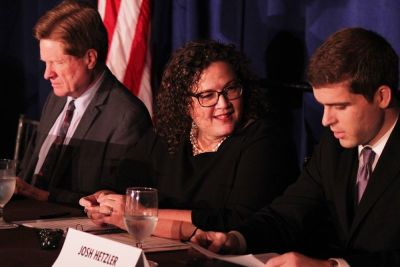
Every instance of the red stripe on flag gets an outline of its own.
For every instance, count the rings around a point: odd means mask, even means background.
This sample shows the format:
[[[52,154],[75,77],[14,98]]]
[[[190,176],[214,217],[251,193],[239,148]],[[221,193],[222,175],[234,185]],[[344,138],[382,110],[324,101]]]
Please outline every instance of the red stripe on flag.
[[[133,91],[136,96],[138,94],[142,78],[145,63],[147,54],[150,23],[150,0],[142,0],[134,38],[132,43],[131,52],[124,79],[124,84]]]
[[[103,22],[107,30],[108,36],[108,47],[110,48],[115,28],[117,21],[118,14],[120,6],[121,0],[106,0],[105,8],[105,12]]]

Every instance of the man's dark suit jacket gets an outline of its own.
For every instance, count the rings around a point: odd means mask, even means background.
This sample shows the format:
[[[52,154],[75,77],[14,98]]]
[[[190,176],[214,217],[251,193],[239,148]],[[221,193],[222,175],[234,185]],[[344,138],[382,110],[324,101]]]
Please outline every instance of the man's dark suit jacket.
[[[51,176],[48,190],[50,194],[48,200],[66,203],[77,204],[80,197],[90,194],[98,190],[107,188],[119,191],[125,190],[119,187],[110,177],[115,167],[126,152],[127,147],[134,144],[151,125],[151,121],[148,111],[142,102],[128,91],[107,69],[103,81],[82,117],[68,145],[64,147]],[[24,156],[20,177],[30,183],[34,173],[40,149],[51,128],[65,105],[67,97],[57,97],[51,92],[43,109],[36,140],[30,146]]]
[[[310,256],[333,257],[342,257],[352,266],[400,266],[400,122],[398,122],[390,136],[373,172],[360,204],[356,204],[354,194],[356,175],[358,164],[358,148],[348,149],[341,147],[338,141],[330,131],[325,134],[299,179],[268,207],[261,210],[244,225],[237,230],[244,235],[247,242],[248,249],[252,251],[276,251],[283,252],[293,250],[304,252]],[[305,245],[311,241],[311,247]]]

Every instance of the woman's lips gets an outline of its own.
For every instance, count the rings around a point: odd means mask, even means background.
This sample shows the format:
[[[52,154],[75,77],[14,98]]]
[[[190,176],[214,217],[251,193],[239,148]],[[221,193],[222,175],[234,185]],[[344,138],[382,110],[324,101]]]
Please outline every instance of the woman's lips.
[[[221,114],[217,115],[214,115],[214,118],[222,120],[225,120],[230,118],[233,112],[228,112],[226,113]]]

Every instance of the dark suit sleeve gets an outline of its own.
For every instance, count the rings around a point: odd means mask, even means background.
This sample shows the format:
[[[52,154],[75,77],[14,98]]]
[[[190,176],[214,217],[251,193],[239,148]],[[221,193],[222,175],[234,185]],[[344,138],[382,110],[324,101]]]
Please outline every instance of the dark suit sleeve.
[[[135,149],[136,145],[148,131],[152,131],[151,126],[151,121],[146,110],[146,112],[139,112],[127,114],[115,131],[112,136],[112,138],[107,150],[105,163],[104,163],[101,180],[102,186],[120,192],[125,192],[127,185],[133,186],[132,178],[126,177],[126,179],[116,174],[117,171],[120,166],[122,159],[126,157],[129,150],[135,150],[137,154],[142,152]],[[133,171],[132,174],[137,173]]]
[[[81,193],[68,190],[64,190],[59,188],[54,187],[49,189],[49,196],[48,200],[52,202],[54,202],[66,204],[76,206],[78,206],[79,199],[83,197],[89,195],[86,193]]]
[[[279,197],[269,206],[264,207],[253,216],[244,224],[236,229],[243,234],[246,240],[248,250],[255,252],[283,252],[298,247],[298,241],[306,238],[305,234],[311,228],[319,223],[320,215],[325,209],[324,193],[322,188],[320,171],[318,165],[320,158],[320,150],[317,149],[312,158],[303,171],[299,179],[287,189],[283,195]]]
[[[152,163],[151,156],[155,147],[159,141],[157,136],[155,133],[153,128],[149,128],[139,141],[135,145],[130,147],[123,159],[119,161],[119,163],[115,171],[112,175],[112,180],[116,181],[118,187],[122,189],[120,192],[124,192],[127,187],[137,186],[156,187],[155,178],[154,167]]]
[[[236,143],[230,145],[239,147],[240,151],[237,155],[236,166],[219,166],[219,168],[235,168],[234,172],[233,182],[230,186],[230,190],[229,195],[222,208],[214,208],[194,209],[192,212],[192,220],[195,225],[203,229],[217,230],[224,231],[230,230],[241,223],[248,217],[283,193],[287,186],[297,179],[298,173],[294,153],[290,153],[291,149],[287,140],[273,124],[256,123],[246,131],[245,136],[240,144]],[[232,157],[232,155],[226,155],[223,157]],[[214,184],[219,184],[216,180]]]
[[[364,254],[355,254],[342,257],[348,262],[351,267],[365,267],[388,266],[400,266],[400,250],[394,250],[392,251],[384,251],[372,253]]]
[[[22,179],[28,182],[30,182],[32,176],[35,168],[38,157],[37,155],[35,156],[34,152],[36,148],[36,145],[38,137],[38,133],[36,132],[30,141],[24,152],[24,155],[21,162],[19,167],[20,169],[19,173],[16,175]]]
[[[137,103],[139,104],[135,107],[136,111],[133,110],[124,114],[122,118],[112,134],[110,141],[111,144],[130,145],[135,144],[151,126],[151,119],[146,109],[142,103]],[[119,116],[119,114],[115,114],[115,116]]]
[[[18,177],[30,183],[35,170],[38,159],[41,146],[47,136],[49,130],[51,126],[50,117],[54,116],[58,116],[58,111],[54,110],[55,103],[57,102],[57,97],[51,92],[48,96],[44,105],[42,111],[39,124],[36,130],[35,136],[36,137],[32,139],[24,153],[20,168],[20,172],[18,173]],[[58,100],[64,103],[63,100]]]

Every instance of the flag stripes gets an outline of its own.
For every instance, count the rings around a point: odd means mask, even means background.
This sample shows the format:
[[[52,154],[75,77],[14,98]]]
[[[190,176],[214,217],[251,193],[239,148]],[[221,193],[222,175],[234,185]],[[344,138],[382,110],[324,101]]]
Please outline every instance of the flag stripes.
[[[98,0],[98,9],[108,33],[109,49],[107,60],[107,65],[114,74],[129,90],[143,101],[152,115],[152,93],[150,81],[150,75],[151,59],[149,51],[150,23],[150,0]]]

